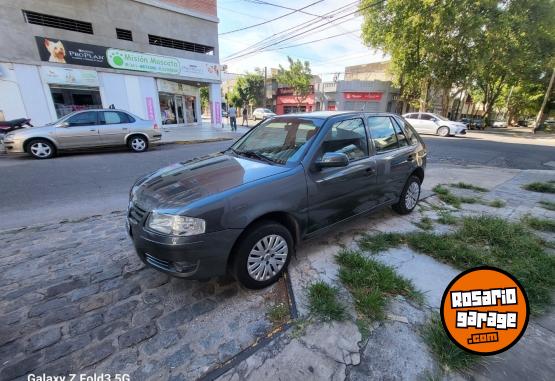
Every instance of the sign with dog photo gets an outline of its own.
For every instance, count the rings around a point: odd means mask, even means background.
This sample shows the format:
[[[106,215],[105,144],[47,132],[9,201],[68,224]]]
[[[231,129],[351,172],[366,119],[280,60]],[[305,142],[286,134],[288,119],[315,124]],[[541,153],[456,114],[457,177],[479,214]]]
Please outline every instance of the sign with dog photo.
[[[41,60],[54,63],[82,65],[86,66],[103,67],[110,68],[107,60],[106,55],[107,48],[100,46],[80,43],[63,40],[41,37],[35,37],[37,44]]]

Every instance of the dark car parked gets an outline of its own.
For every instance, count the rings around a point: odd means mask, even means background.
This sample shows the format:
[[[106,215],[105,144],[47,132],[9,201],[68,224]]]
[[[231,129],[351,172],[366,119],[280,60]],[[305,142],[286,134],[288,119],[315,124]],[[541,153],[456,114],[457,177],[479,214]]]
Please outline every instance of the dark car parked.
[[[221,275],[229,271],[248,288],[262,288],[276,281],[286,268],[299,242],[352,217],[390,204],[400,214],[410,213],[417,204],[424,175],[427,151],[423,142],[411,126],[398,115],[349,112],[315,112],[270,118],[248,132],[226,151],[169,166],[139,179],[131,189],[128,213],[128,230],[140,258],[150,266],[178,277],[197,279]]]

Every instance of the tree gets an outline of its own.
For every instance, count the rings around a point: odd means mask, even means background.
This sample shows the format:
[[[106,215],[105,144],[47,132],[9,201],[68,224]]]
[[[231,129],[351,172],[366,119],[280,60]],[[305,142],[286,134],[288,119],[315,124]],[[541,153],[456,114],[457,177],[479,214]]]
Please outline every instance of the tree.
[[[279,65],[278,73],[276,78],[279,83],[286,85],[292,89],[297,102],[297,108],[305,101],[311,91],[311,86],[312,76],[309,62],[307,61],[302,62],[299,60],[294,61],[291,57],[288,56],[289,65],[289,69],[286,69]]]
[[[254,73],[247,72],[244,76],[239,77],[236,83],[235,87],[238,94],[244,102],[253,106],[263,105],[264,101],[264,77],[260,69],[256,68]]]
[[[208,87],[205,86],[200,88],[200,92],[201,108],[202,110],[206,110],[208,108],[209,100],[209,92]]]

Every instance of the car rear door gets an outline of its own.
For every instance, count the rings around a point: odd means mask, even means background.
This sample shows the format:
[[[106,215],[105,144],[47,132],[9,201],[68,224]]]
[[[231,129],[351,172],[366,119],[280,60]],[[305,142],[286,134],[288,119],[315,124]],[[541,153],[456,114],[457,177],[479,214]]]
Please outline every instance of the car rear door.
[[[419,114],[417,113],[413,113],[405,115],[405,119],[417,130],[420,128],[419,126],[421,122],[419,119]]]
[[[367,120],[371,139],[376,153],[375,158],[377,169],[377,186],[379,190],[379,204],[386,203],[396,202],[399,198],[405,183],[414,165],[415,158],[414,147],[405,135],[401,127],[397,124],[392,116],[380,115],[378,116],[369,116]]]
[[[132,127],[132,123],[128,114],[118,111],[111,111],[103,111],[99,112],[99,127],[100,137],[103,145],[125,145],[125,137],[129,132]]]
[[[308,215],[308,233],[313,232],[319,229],[370,209],[377,204],[375,188],[377,181],[375,159],[370,156],[367,133],[362,116],[345,118],[333,121],[318,150],[312,160],[312,164],[307,171],[307,181],[309,208]],[[345,153],[349,158],[349,164],[345,167],[319,169],[313,164],[327,152],[338,152]]]
[[[438,126],[435,121],[437,120],[432,114],[424,113],[420,113],[419,115],[421,130],[422,128],[422,133],[432,134],[436,134],[438,127]],[[417,130],[417,132],[421,132],[419,131]]]
[[[60,126],[56,127],[55,134],[57,140],[60,148],[65,149],[88,147],[101,146],[98,125],[98,111],[84,111],[75,114],[65,120],[67,126],[62,127]]]

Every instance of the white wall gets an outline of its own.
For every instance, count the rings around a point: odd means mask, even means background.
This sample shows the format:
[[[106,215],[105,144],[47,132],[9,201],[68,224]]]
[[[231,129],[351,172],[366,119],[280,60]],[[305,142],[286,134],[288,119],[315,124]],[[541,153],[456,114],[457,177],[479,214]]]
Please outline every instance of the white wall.
[[[18,118],[27,117],[27,115],[15,73],[12,64],[6,64],[2,63],[0,66],[0,111],[3,113],[5,120],[17,119]]]
[[[14,70],[26,113],[26,117],[31,118],[32,123],[35,125],[42,125],[50,122],[55,118],[55,114],[53,115],[48,101],[46,97],[44,87],[39,72],[38,67],[33,65],[13,64]]]

